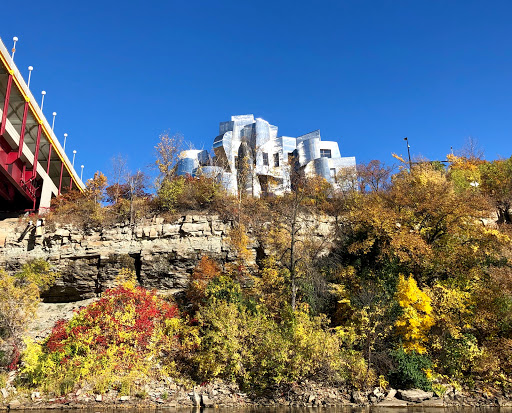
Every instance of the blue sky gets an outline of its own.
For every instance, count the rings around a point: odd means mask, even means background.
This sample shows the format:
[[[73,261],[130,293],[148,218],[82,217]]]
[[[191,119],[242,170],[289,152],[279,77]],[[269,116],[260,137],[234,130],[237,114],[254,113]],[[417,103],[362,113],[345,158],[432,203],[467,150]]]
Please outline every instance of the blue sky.
[[[252,113],[278,126],[281,135],[297,136],[319,128],[323,139],[338,140],[342,154],[364,162],[375,158],[393,164],[392,152],[407,154],[403,138],[408,135],[413,154],[441,160],[453,148],[460,148],[469,135],[478,140],[488,160],[512,155],[512,23],[512,2],[436,0],[268,1],[96,1],[79,2],[55,0],[51,2],[31,1],[3,3],[0,36],[9,49],[14,35],[19,37],[15,61],[23,74],[29,65],[35,66],[30,87],[35,95],[46,89],[44,109],[48,119],[53,111],[58,112],[55,130],[59,137],[68,132],[67,151],[77,150],[76,165],[85,164],[84,180],[98,170],[108,172],[111,158],[117,154],[127,155],[131,169],[143,168],[153,161],[153,149],[162,131],[180,132],[198,148],[210,149],[220,123],[232,115]]]

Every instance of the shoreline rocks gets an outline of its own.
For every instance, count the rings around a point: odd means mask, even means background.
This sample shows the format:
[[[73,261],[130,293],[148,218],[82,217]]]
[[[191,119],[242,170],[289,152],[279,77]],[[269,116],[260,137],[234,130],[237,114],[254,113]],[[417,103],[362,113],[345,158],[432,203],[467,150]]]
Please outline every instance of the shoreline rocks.
[[[235,385],[219,382],[187,388],[168,379],[146,385],[143,390],[131,395],[121,394],[117,391],[111,390],[105,394],[97,394],[90,390],[83,388],[61,397],[43,394],[34,391],[30,394],[22,394],[11,387],[9,394],[0,404],[0,409],[18,410],[27,409],[76,409],[99,408],[103,409],[120,408],[211,408],[274,407],[286,406],[293,407],[332,407],[336,406],[353,407],[375,406],[388,408],[411,407],[507,407],[512,406],[512,402],[504,395],[493,397],[484,397],[477,391],[465,394],[459,393],[460,397],[456,399],[446,394],[442,397],[435,396],[432,392],[426,392],[417,389],[401,390],[375,388],[369,391],[361,391],[340,387],[329,387],[310,381],[295,383],[289,386],[274,389],[266,395],[257,397],[243,392]]]

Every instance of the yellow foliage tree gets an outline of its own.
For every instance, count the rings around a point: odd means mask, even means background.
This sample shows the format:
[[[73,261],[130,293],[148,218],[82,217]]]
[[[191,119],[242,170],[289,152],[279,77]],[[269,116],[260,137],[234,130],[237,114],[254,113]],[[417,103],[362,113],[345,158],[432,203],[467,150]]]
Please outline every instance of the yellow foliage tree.
[[[21,347],[22,337],[26,330],[28,323],[34,318],[40,299],[40,291],[46,289],[52,285],[58,274],[52,271],[49,264],[43,260],[34,260],[23,265],[21,271],[13,275],[11,275],[0,269],[0,344],[10,346],[13,351],[10,368],[15,368],[18,361],[19,349]]]
[[[431,298],[419,288],[414,278],[410,275],[407,279],[402,275],[400,275],[396,296],[395,297],[403,311],[400,317],[396,320],[395,325],[398,334],[402,335],[403,341],[403,347],[406,352],[415,351],[421,354],[425,353],[426,349],[423,344],[427,339],[426,335],[434,323],[434,319],[432,316]]]
[[[88,180],[86,184],[87,193],[89,197],[95,201],[96,203],[100,202],[103,198],[103,194],[105,189],[107,185],[107,178],[102,172],[98,171],[94,175],[94,177]]]
[[[241,265],[246,265],[247,261],[251,258],[251,253],[248,247],[250,241],[248,236],[247,231],[244,225],[240,223],[231,229],[229,233],[229,242],[231,246],[234,250],[236,254],[237,259]]]

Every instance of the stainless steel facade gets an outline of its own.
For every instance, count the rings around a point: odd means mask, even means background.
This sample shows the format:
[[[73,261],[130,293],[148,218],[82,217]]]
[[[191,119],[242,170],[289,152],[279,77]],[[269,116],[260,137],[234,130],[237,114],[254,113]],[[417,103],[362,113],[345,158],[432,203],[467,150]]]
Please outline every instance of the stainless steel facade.
[[[278,127],[260,118],[256,118],[252,115],[232,116],[230,121],[220,123],[219,134],[213,141],[214,158],[210,158],[207,151],[185,151],[181,153],[176,172],[180,175],[188,174],[194,176],[207,173],[216,177],[232,193],[237,193],[242,181],[244,187],[240,189],[258,197],[263,193],[281,194],[291,189],[291,174],[293,169],[300,168],[307,174],[317,174],[336,186],[336,177],[342,168],[354,169],[356,165],[355,157],[341,157],[338,143],[333,141],[322,141],[319,130],[297,137],[278,136]],[[243,172],[239,169],[243,164]],[[247,176],[241,177],[242,173]]]

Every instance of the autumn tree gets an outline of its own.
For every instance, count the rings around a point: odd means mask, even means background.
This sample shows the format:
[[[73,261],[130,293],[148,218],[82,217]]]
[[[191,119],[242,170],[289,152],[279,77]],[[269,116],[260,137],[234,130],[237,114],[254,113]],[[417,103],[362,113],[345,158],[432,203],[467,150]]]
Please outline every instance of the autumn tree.
[[[419,288],[414,278],[410,275],[407,279],[402,275],[400,275],[397,289],[396,298],[402,310],[402,313],[395,322],[395,326],[398,334],[402,337],[405,352],[414,351],[421,354],[425,353],[426,349],[424,344],[427,340],[427,335],[434,322],[430,297]]]
[[[22,344],[22,337],[26,330],[28,324],[34,317],[39,304],[40,292],[45,290],[52,285],[58,274],[51,269],[49,264],[43,260],[35,260],[25,264],[18,273],[11,275],[0,269],[0,343],[7,343],[14,350],[11,359],[11,367],[15,368],[18,360],[19,350]]]
[[[472,136],[468,136],[465,140],[463,145],[461,149],[455,152],[455,155],[468,160],[471,162],[476,162],[484,160],[484,152],[476,138]]]
[[[129,202],[129,208],[130,224],[133,224],[135,219],[135,202],[137,198],[141,198],[147,195],[145,191],[147,184],[148,178],[141,170],[137,170],[134,174],[130,174],[127,179],[126,188],[126,196]]]
[[[94,175],[94,177],[90,179],[86,182],[86,190],[88,197],[94,200],[97,204],[101,202],[104,198],[104,191],[107,185],[107,179],[105,175],[98,170]]]
[[[170,181],[175,174],[175,169],[176,163],[179,158],[179,155],[183,147],[183,136],[179,134],[170,135],[168,131],[159,136],[159,140],[156,146],[155,145],[156,157],[155,164],[159,172],[158,182],[159,186],[166,181]]]
[[[356,285],[352,282],[344,285],[336,283],[330,284],[332,293],[337,299],[337,312],[331,322],[336,325],[335,329],[342,338],[346,346],[351,349],[361,351],[366,361],[365,384],[371,385],[377,374],[384,374],[391,368],[388,353],[390,342],[390,336],[393,326],[393,318],[389,315],[393,309],[392,300],[377,282],[363,282]],[[342,278],[353,276],[353,267],[340,271],[338,276]]]
[[[367,163],[359,163],[357,166],[357,175],[359,179],[359,187],[361,192],[370,191],[377,192],[385,188],[389,183],[392,171],[392,167],[386,165],[378,160],[373,160]]]
[[[481,197],[469,192],[456,192],[445,172],[437,170],[428,164],[414,166],[412,175],[404,170],[394,176],[392,186],[382,193],[372,193],[360,199],[340,223],[340,243],[345,254],[342,260],[346,262],[353,258],[362,271],[380,271],[392,264],[394,273],[415,273],[422,280],[428,283],[438,278],[460,280],[466,279],[472,268],[480,268],[488,259],[489,255],[495,255],[499,249],[499,239],[480,224],[488,215],[487,205]]]
[[[305,280],[305,276],[309,275],[308,280],[312,281],[317,269],[312,266],[315,257],[319,255],[326,240],[321,241],[310,236],[319,223],[314,214],[320,212],[319,206],[327,201],[329,186],[324,179],[316,177],[311,179],[300,174],[295,174],[292,184],[292,191],[275,200],[270,207],[272,215],[272,227],[266,238],[276,252],[277,260],[289,271],[290,303],[292,310],[296,308],[298,291],[300,282]]]
[[[187,288],[186,293],[187,300],[191,305],[194,312],[198,309],[199,305],[204,304],[206,297],[206,290],[209,282],[215,277],[221,275],[221,269],[218,263],[209,257],[205,255],[201,257],[201,258],[194,269]]]
[[[126,179],[128,173],[127,164],[127,158],[119,154],[111,158],[111,167],[110,180],[113,184],[106,188],[107,197],[108,201],[117,204],[121,195],[122,190],[122,186]]]
[[[512,157],[508,159],[498,160],[481,164],[479,170],[481,178],[480,187],[482,191],[491,201],[494,205],[498,216],[498,223],[503,224],[508,224],[512,223],[512,218],[510,213],[510,209],[512,205]]]
[[[481,166],[487,162],[477,158],[468,158],[461,156],[456,156],[448,153],[447,158],[449,165],[449,179],[453,184],[456,191],[461,192],[471,190],[478,193],[480,191],[481,179]]]

